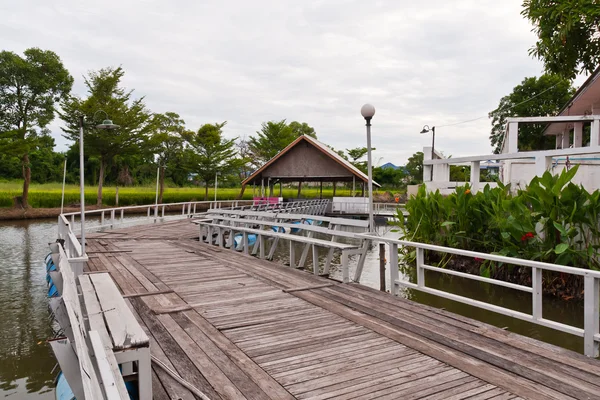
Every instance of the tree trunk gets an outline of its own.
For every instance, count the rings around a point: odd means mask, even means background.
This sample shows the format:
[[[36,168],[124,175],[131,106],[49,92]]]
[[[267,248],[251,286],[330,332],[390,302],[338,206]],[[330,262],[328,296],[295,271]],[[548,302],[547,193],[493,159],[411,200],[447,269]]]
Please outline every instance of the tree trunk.
[[[208,183],[209,183],[207,179],[205,182],[205,192],[204,201],[208,201]]]
[[[244,185],[242,185],[241,190],[239,194],[236,199],[239,200],[241,200],[243,196],[246,186]]]
[[[24,179],[22,196],[20,200],[21,205],[24,209],[29,207],[28,202],[28,193],[30,184],[31,176],[31,171],[29,163],[29,158],[27,153],[22,156],[22,167],[23,179]]]
[[[160,167],[159,178],[159,190],[158,203],[161,204],[162,204],[163,200],[164,186],[164,176],[165,170],[164,166],[162,166]]]
[[[97,206],[101,207],[102,205],[102,192],[103,188],[105,164],[104,159],[105,158],[101,157],[100,162],[100,168],[98,184],[97,201]]]

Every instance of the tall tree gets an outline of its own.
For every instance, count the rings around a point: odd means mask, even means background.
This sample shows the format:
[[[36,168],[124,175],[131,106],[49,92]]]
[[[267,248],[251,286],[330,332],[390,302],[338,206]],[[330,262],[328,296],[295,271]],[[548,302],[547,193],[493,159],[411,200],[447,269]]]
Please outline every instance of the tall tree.
[[[169,168],[175,163],[177,159],[182,157],[183,153],[183,136],[186,131],[185,122],[177,113],[171,112],[167,112],[163,114],[153,114],[150,124],[153,132],[149,142],[149,150],[155,155],[159,170],[159,185],[158,202],[162,203],[164,188],[165,169],[169,164]]]
[[[317,137],[316,133],[313,127],[309,126],[306,122],[302,123],[295,121],[293,121],[288,125],[293,132],[296,137],[298,137],[304,135],[310,136],[316,139]]]
[[[534,77],[526,78],[513,89],[512,93],[502,98],[497,109],[488,114],[492,121],[492,127],[490,138],[494,153],[501,153],[506,129],[506,121],[508,117],[517,116],[523,117],[534,116],[544,116],[555,115],[570,99],[575,91],[569,80],[553,74],[544,74],[538,78]],[[519,128],[519,134],[518,138],[519,150],[541,150],[554,148],[554,141],[552,137],[541,135],[546,124],[521,124]]]
[[[22,195],[16,202],[23,207],[28,207],[28,195],[31,178],[31,172],[29,156],[31,150],[40,144],[40,140],[44,135],[37,131],[44,128],[54,119],[55,103],[67,96],[71,89],[73,83],[73,79],[58,56],[52,51],[31,48],[24,51],[24,58],[10,51],[0,51],[0,153],[18,156],[21,160],[22,176],[24,181]]]
[[[263,122],[261,126],[261,130],[256,132],[258,136],[250,137],[249,142],[249,147],[254,159],[256,163],[261,164],[271,159],[287,146],[300,136],[307,135],[316,138],[316,134],[313,128],[307,124],[294,121],[288,125],[285,120],[275,121]]]
[[[79,116],[84,115],[87,123],[84,129],[84,151],[90,156],[97,156],[100,160],[100,169],[98,179],[98,190],[97,205],[102,206],[102,190],[106,171],[116,155],[125,156],[139,152],[143,144],[147,141],[151,125],[149,124],[150,114],[144,103],[144,98],[133,99],[133,90],[128,91],[120,86],[124,71],[121,67],[116,68],[108,67],[92,73],[84,80],[88,91],[88,97],[84,99],[72,96],[65,100],[61,104],[62,111],[60,115],[66,126],[62,129],[65,133],[64,137],[70,140],[79,141]],[[114,124],[120,125],[118,129],[110,130],[102,130],[95,127],[106,117],[100,110],[104,111]]]
[[[406,169],[411,178],[410,184],[423,183],[423,166],[424,156],[423,152],[416,152],[408,159],[408,163],[406,165]]]
[[[297,138],[296,133],[287,125],[285,120],[275,121],[263,122],[261,126],[261,130],[256,132],[257,136],[250,137],[249,142],[250,149],[254,155],[254,157],[259,163],[263,163],[274,157],[274,156]]]
[[[548,72],[559,74],[567,78],[574,78],[578,73],[583,72],[591,73],[600,63],[600,5],[597,0],[524,0],[522,13],[534,26],[538,39],[534,47],[530,50],[530,54],[542,60]]]
[[[183,137],[190,147],[190,167],[205,184],[205,196],[204,200],[208,200],[208,184],[214,181],[217,173],[223,174],[229,172],[236,154],[235,145],[235,139],[223,139],[222,128],[226,125],[226,121],[222,123],[208,124],[203,125],[197,132],[184,132]]]

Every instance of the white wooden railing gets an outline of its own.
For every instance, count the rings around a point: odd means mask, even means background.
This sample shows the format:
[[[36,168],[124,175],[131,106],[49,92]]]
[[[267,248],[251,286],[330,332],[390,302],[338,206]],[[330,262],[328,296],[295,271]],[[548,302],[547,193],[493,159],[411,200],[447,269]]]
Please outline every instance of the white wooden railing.
[[[529,117],[516,117],[507,119],[507,130],[501,154],[491,154],[475,156],[440,158],[431,159],[431,147],[424,147],[423,176],[428,191],[439,190],[443,193],[450,193],[457,186],[469,183],[472,191],[478,191],[488,184],[493,187],[495,183],[480,182],[480,171],[482,164],[497,160],[500,173],[499,179],[505,184],[521,185],[530,182],[533,177],[543,175],[546,171],[553,170],[555,166],[559,167],[554,173],[575,164],[582,164],[579,174],[575,179],[576,183],[581,183],[589,190],[599,189],[600,185],[591,175],[600,168],[598,160],[590,162],[587,156],[597,156],[600,152],[600,115],[591,115],[587,116]],[[545,124],[561,129],[560,133],[554,132],[556,139],[556,150],[518,151],[518,133],[519,125],[528,123]],[[469,182],[450,182],[450,172],[449,165],[470,165],[470,177]],[[590,123],[590,137],[589,146],[583,146],[583,123]],[[573,144],[569,141],[573,130]]]
[[[237,208],[253,204],[251,200],[232,200],[230,201],[197,201],[143,205],[129,206],[113,208],[107,208],[85,211],[86,218],[95,217],[100,217],[99,225],[96,222],[88,224],[96,229],[106,228],[108,227],[113,228],[118,225],[123,225],[126,221],[126,217],[138,217],[146,212],[146,222],[155,222],[160,218],[164,220],[171,219],[175,219],[188,218],[198,213],[201,205],[203,209],[226,208]],[[61,224],[68,224],[72,231],[78,231],[80,225],[75,223],[80,219],[81,212],[62,213],[62,215],[66,220]],[[174,208],[181,208],[181,213],[169,215],[165,215],[165,211]],[[59,229],[60,231],[61,221],[59,217]],[[87,225],[85,229],[90,229]]]
[[[398,296],[401,287],[406,287],[508,316],[581,337],[584,341],[584,354],[590,357],[599,357],[600,329],[599,298],[599,289],[600,271],[596,271],[522,259],[458,249],[408,241],[391,239],[366,234],[361,236],[375,241],[388,243],[389,249],[391,294]],[[543,318],[542,311],[542,277],[543,271],[551,271],[580,276],[584,278],[584,329]],[[425,270],[435,271],[441,273],[518,290],[532,294],[532,313],[529,314],[436,289],[427,286],[425,279]],[[532,282],[531,287],[437,267],[425,264],[424,254],[425,250],[497,262],[531,268]],[[400,246],[416,248],[416,284],[400,279],[398,266],[398,250]]]

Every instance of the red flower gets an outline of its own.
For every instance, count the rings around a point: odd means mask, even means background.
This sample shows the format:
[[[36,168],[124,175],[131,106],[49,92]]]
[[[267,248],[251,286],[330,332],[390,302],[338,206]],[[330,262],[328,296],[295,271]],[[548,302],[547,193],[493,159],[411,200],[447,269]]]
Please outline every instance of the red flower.
[[[530,232],[528,232],[521,237],[521,241],[526,241],[535,237],[534,233]]]
[[[478,262],[484,262],[485,260],[481,258],[477,257],[474,257],[474,260]]]

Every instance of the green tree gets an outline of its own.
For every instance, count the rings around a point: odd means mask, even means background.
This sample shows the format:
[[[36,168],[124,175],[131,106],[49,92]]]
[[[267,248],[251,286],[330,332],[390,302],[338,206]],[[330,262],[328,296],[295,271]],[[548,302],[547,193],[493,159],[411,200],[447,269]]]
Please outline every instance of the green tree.
[[[255,164],[259,165],[265,163],[276,155],[301,135],[307,135],[316,138],[316,134],[313,128],[307,124],[294,121],[288,125],[285,120],[275,121],[263,122],[261,126],[261,130],[256,132],[257,136],[250,137],[248,144]]]
[[[367,155],[368,151],[367,147],[359,147],[351,149],[345,149],[350,159],[350,162],[357,168],[363,172],[367,174],[367,167],[368,169],[367,161],[358,161]],[[372,152],[376,150],[376,148],[372,148]]]
[[[261,126],[261,130],[256,132],[257,136],[250,137],[249,142],[249,146],[257,163],[260,164],[264,163],[272,158],[297,138],[297,137],[293,130],[287,125],[285,120],[275,121],[263,122]]]
[[[405,175],[404,170],[400,168],[396,169],[391,167],[387,168],[377,167],[373,169],[373,179],[378,183],[384,187],[391,188],[398,188],[402,186]]]
[[[72,96],[62,102],[61,107],[63,111],[60,115],[66,126],[63,130],[67,139],[75,141],[79,141],[79,116],[83,115],[88,122],[84,128],[84,143],[86,155],[99,157],[100,162],[100,170],[98,176],[98,190],[97,205],[102,206],[102,191],[106,171],[116,156],[125,157],[129,155],[138,153],[147,141],[151,125],[149,124],[150,114],[144,103],[144,98],[133,99],[133,90],[126,90],[119,86],[125,71],[120,67],[116,68],[108,67],[95,72],[91,72],[85,81],[89,96],[85,99]],[[95,127],[105,116],[100,110],[104,111],[115,124],[119,125],[119,129],[109,130],[102,130]]]
[[[15,203],[28,208],[28,195],[31,178],[31,169],[29,157],[30,152],[39,145],[44,134],[39,132],[53,120],[55,115],[55,103],[67,96],[71,89],[73,83],[73,79],[58,56],[52,51],[31,48],[24,51],[24,58],[10,51],[0,51],[0,153],[17,156],[21,159],[22,176],[24,181],[22,195]]]
[[[313,127],[310,127],[306,122],[302,123],[295,121],[293,121],[288,125],[296,137],[298,137],[304,135],[310,136],[316,139],[317,137],[316,133]]]
[[[522,117],[554,115],[568,102],[575,92],[570,81],[557,75],[545,74],[538,78],[534,77],[526,78],[513,89],[512,93],[502,98],[497,108],[488,114],[492,121],[492,127],[490,139],[493,150],[496,154],[501,152],[506,130],[506,121],[508,117],[518,116]],[[533,150],[542,150],[554,148],[554,138],[541,135],[546,124],[520,124],[518,142],[520,151]]]
[[[208,200],[208,187],[209,183],[213,182],[217,173],[225,174],[231,171],[232,163],[235,158],[236,153],[235,146],[235,139],[223,139],[222,128],[226,125],[226,121],[222,123],[208,124],[203,125],[197,132],[184,132],[183,137],[189,146],[189,152],[190,169],[198,174],[198,176],[205,184],[205,196],[204,200]]]
[[[548,72],[559,74],[567,78],[574,78],[578,73],[583,72],[592,73],[600,62],[600,5],[597,0],[524,0],[521,14],[531,22],[538,37],[538,42],[530,49],[530,54],[543,61]]]
[[[406,169],[411,179],[409,183],[413,184],[423,183],[423,166],[424,156],[423,152],[416,152],[408,159],[408,163],[406,165]]]
[[[183,135],[186,133],[185,122],[177,113],[171,112],[167,112],[163,114],[153,114],[150,124],[153,132],[149,142],[149,149],[152,154],[156,156],[156,160],[159,170],[159,187],[158,202],[162,203],[164,190],[165,168],[174,170],[180,167],[177,161],[183,156]]]

